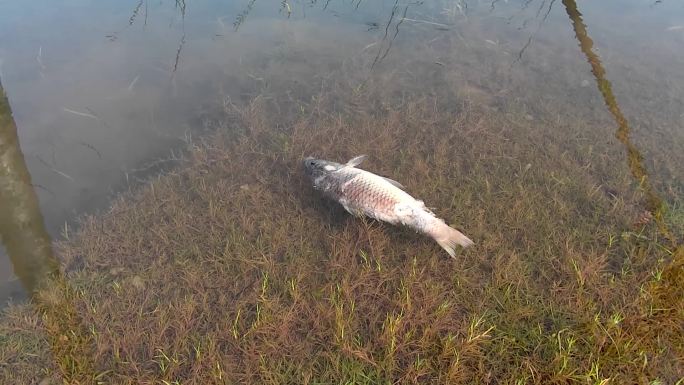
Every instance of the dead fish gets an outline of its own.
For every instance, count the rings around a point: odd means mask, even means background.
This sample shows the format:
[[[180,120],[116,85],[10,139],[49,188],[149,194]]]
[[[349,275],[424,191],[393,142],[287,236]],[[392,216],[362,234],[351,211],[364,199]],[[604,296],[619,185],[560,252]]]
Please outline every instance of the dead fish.
[[[345,164],[307,157],[304,161],[305,172],[312,181],[314,189],[320,191],[327,197],[336,201],[342,205],[346,211],[357,217],[365,216],[396,225],[400,224],[431,237],[454,258],[456,245],[467,247],[473,244],[473,241],[457,230],[453,229],[426,207],[423,201],[417,200],[403,190],[403,186],[394,180],[380,176],[355,167],[364,160],[366,155],[354,157]]]

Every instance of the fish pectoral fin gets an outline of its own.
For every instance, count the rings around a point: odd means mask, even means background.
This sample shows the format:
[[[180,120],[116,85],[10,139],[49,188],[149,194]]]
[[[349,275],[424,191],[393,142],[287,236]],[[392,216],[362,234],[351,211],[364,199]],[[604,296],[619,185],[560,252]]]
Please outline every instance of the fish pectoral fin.
[[[360,155],[351,159],[347,162],[345,166],[352,167],[354,167],[362,163],[367,157],[366,155]]]
[[[353,216],[357,217],[361,217],[364,215],[361,211],[350,206],[346,200],[340,200],[339,202],[347,212]]]
[[[363,212],[360,210],[352,208],[346,205],[343,206],[346,211],[353,216],[356,217],[360,218],[364,216],[364,212]]]
[[[402,184],[397,181],[394,180],[390,178],[384,177],[382,177],[384,180],[388,182],[394,186],[403,190],[405,188]]]

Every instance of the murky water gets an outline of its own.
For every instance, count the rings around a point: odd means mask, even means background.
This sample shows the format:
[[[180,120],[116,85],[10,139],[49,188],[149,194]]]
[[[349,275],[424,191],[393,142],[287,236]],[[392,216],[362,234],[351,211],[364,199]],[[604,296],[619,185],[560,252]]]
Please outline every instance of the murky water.
[[[675,1],[616,1],[584,2],[545,0],[509,1],[437,1],[415,2],[310,1],[298,2],[225,1],[28,1],[0,1],[0,78],[13,112],[23,159],[15,157],[13,165],[26,170],[41,209],[25,211],[39,235],[42,222],[53,239],[79,215],[105,209],[114,194],[173,164],[179,149],[206,132],[207,124],[225,104],[243,104],[258,96],[271,99],[286,120],[297,102],[310,100],[322,88],[341,81],[353,88],[372,80],[392,76],[401,80],[377,91],[389,100],[434,95],[456,102],[462,97],[489,106],[495,115],[503,102],[517,101],[527,110],[527,120],[581,119],[592,125],[613,127],[625,149],[625,157],[613,161],[629,165],[634,177],[642,182],[650,197],[648,210],[656,212],[662,201],[678,201],[683,186],[681,170],[673,166],[684,148],[684,3]],[[0,258],[0,302],[24,298],[24,291],[8,257],[6,248]],[[2,240],[7,246],[31,229],[17,226],[21,221],[4,215]],[[13,208],[17,203],[3,196],[0,205]],[[10,175],[3,167],[2,184],[8,184]],[[17,193],[30,201],[31,188]],[[29,258],[21,251],[13,260]]]

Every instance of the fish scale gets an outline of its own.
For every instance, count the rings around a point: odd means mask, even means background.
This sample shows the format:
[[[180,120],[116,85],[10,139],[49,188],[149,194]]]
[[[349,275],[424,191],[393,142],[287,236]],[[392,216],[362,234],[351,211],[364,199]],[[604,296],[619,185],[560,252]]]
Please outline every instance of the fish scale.
[[[394,207],[400,200],[378,185],[373,183],[362,175],[358,175],[341,188],[343,192],[342,198],[347,198],[349,207],[355,207],[370,214],[369,216],[373,216],[376,211],[388,215],[392,213]]]

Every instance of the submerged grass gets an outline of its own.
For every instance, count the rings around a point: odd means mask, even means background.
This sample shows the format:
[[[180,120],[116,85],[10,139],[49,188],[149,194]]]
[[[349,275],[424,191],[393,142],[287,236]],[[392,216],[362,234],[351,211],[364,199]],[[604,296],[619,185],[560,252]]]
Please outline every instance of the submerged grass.
[[[638,221],[644,197],[635,186],[624,163],[615,164],[622,151],[618,141],[605,142],[606,132],[574,122],[531,120],[513,105],[496,114],[465,101],[455,108],[430,97],[390,105],[374,103],[357,93],[348,113],[325,113],[320,104],[339,102],[323,95],[301,106],[287,125],[273,120],[267,102],[258,98],[246,107],[233,111],[214,136],[188,150],[186,164],[115,202],[107,213],[84,219],[80,231],[58,247],[71,288],[44,292],[55,308],[17,305],[5,309],[0,320],[0,383],[36,383],[45,378],[74,383],[167,384],[279,383],[544,383],[675,383],[684,376],[682,283],[663,274],[676,251],[662,241],[652,221]],[[477,243],[451,260],[433,241],[406,230],[352,218],[314,194],[299,167],[304,154],[343,161],[362,152],[370,155],[365,168],[398,179],[449,223],[461,229]],[[55,336],[50,323],[73,324],[75,310],[79,320],[71,336]],[[681,238],[681,214],[673,214],[672,225]],[[59,313],[65,301],[73,311]]]

